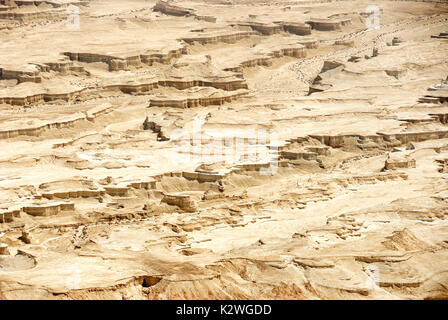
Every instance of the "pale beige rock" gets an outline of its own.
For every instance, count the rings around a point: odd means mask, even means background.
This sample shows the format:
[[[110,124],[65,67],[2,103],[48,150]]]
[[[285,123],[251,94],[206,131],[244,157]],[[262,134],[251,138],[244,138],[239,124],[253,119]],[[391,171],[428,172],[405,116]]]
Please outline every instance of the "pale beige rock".
[[[107,1],[0,1],[0,252],[0,298],[5,299],[436,299],[448,298],[448,76],[447,6],[440,1],[337,1],[279,0],[274,3],[258,0],[207,1],[115,0],[113,6]],[[379,28],[370,28],[366,7],[376,4],[380,13]],[[66,16],[70,4],[79,8],[79,28],[67,22],[77,22],[77,16]]]

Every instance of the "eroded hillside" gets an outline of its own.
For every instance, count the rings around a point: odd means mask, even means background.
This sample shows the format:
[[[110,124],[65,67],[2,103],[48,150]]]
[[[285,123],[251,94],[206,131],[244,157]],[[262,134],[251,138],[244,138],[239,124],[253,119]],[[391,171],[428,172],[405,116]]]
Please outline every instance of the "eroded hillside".
[[[428,299],[448,297],[448,4],[444,1],[318,1],[196,0],[156,1],[132,0],[50,1],[0,0],[0,299]]]

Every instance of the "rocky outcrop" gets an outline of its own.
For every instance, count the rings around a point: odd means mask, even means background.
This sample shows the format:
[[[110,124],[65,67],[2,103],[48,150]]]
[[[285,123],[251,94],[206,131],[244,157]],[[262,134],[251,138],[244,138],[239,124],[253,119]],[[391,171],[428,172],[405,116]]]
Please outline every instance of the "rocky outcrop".
[[[248,27],[255,31],[260,33],[264,35],[271,35],[279,33],[283,31],[285,31],[284,30],[283,26],[276,24],[270,24],[254,22],[247,22],[245,23],[240,23],[237,25],[244,27]]]
[[[440,113],[436,114],[428,114],[432,117],[436,119],[442,123],[443,124],[448,124],[448,113]]]
[[[105,194],[105,190],[72,190],[68,191],[63,191],[57,192],[59,191],[49,192],[43,192],[40,196],[47,199],[62,199],[83,198],[93,198],[101,196]]]
[[[244,79],[239,80],[219,81],[202,80],[184,81],[167,80],[159,81],[157,85],[169,87],[174,87],[177,89],[182,90],[194,87],[211,87],[222,90],[231,91],[242,89],[248,89],[247,84]]]
[[[390,141],[395,139],[399,141],[403,144],[406,144],[410,142],[416,142],[430,140],[448,138],[448,130],[441,130],[437,131],[428,131],[414,132],[396,133],[392,134],[384,133],[377,133],[383,137],[386,142]]]
[[[238,73],[242,73],[243,69],[248,68],[260,66],[268,66],[272,65],[273,61],[278,58],[287,56],[297,58],[302,58],[306,57],[306,51],[304,46],[300,45],[294,47],[290,47],[277,50],[267,53],[265,57],[253,59],[241,62],[238,66],[225,68],[224,71],[230,71]]]
[[[104,105],[100,105],[88,110],[85,114],[86,114],[86,119],[89,121],[93,122],[96,118],[105,114],[106,114],[111,111],[112,107],[108,104]]]
[[[159,0],[153,8],[153,11],[158,12],[160,12],[167,15],[176,16],[193,16],[195,19],[212,23],[216,23],[217,18],[213,16],[209,16],[199,15],[195,14],[195,10],[194,9],[184,8],[179,6],[171,5],[165,1],[161,0]]]
[[[15,5],[19,6],[38,6],[42,4],[45,4],[50,5],[55,8],[57,8],[70,5],[81,5],[85,6],[89,4],[89,2],[87,1],[67,1],[59,2],[61,1],[41,0],[14,0]],[[11,1],[9,0],[0,0],[0,4],[2,5],[6,5]]]
[[[425,97],[420,97],[418,100],[419,103],[438,104],[440,104],[440,99],[436,97],[428,96],[423,96]]]
[[[290,160],[296,160],[301,159],[310,161],[314,161],[317,160],[317,153],[311,152],[302,152],[286,151],[282,151],[280,154],[282,158],[284,158]]]
[[[22,128],[16,128],[6,129],[0,130],[0,139],[5,139],[17,137],[22,135],[31,136],[38,136],[45,132],[49,130],[74,127],[78,122],[87,121],[94,121],[95,118],[100,116],[106,113],[110,110],[110,106],[106,105],[107,106],[99,106],[87,111],[86,113],[78,113],[53,121],[42,121],[38,124],[34,126]]]
[[[20,216],[21,209],[11,209],[1,210],[0,208],[0,223],[8,223],[13,222],[14,218],[19,218]]]
[[[60,213],[62,211],[70,211],[74,210],[75,207],[73,202],[54,202],[56,203],[40,204],[32,205],[28,205],[22,208],[23,211],[30,215],[35,216],[47,216],[56,215]]]
[[[419,98],[418,102],[423,103],[444,103],[448,102],[448,90],[440,90],[439,92],[435,92],[424,96],[424,97]]]
[[[42,81],[39,70],[33,71],[9,70],[7,69],[1,68],[0,69],[0,79],[4,79],[6,80],[10,79],[14,79],[18,80],[19,83],[24,82],[32,82],[39,83]]]
[[[149,121],[149,120],[150,119],[146,118],[143,124],[143,129],[146,130],[150,130],[158,135],[157,136],[158,141],[166,141],[170,139],[166,137],[162,130],[162,126],[158,125],[157,123],[153,121]]]
[[[121,186],[123,187],[115,186],[113,187],[111,186],[104,188],[106,193],[109,195],[114,196],[124,197],[128,195],[130,188],[130,187],[125,186],[127,187]]]
[[[354,40],[352,39],[343,39],[339,40],[336,40],[334,44],[337,45],[341,45],[349,47],[353,47],[355,44]]]
[[[149,107],[161,107],[184,108],[192,108],[202,106],[217,105],[221,105],[228,102],[231,102],[245,95],[247,95],[247,91],[238,90],[241,91],[233,94],[218,96],[213,96],[194,98],[179,99],[165,98],[154,98],[150,100]]]
[[[151,178],[147,181],[139,181],[133,182],[128,185],[129,188],[140,189],[150,190],[156,188],[156,181]]]
[[[8,247],[8,245],[4,243],[0,243],[0,255],[9,255],[10,253]]]
[[[66,12],[63,8],[59,10],[47,10],[32,12],[0,12],[0,19],[11,20],[16,20],[22,22],[33,20],[42,19],[61,19],[66,17]]]
[[[58,100],[62,100],[68,102],[73,100],[77,96],[81,93],[86,90],[85,87],[84,89],[76,90],[71,92],[63,93],[41,93],[23,97],[0,97],[0,103],[23,106],[28,106],[30,105],[44,103]]]
[[[230,91],[234,91],[248,88],[244,79],[218,80],[173,80],[166,79],[168,80],[161,80],[148,83],[132,84],[121,84],[107,85],[101,88],[96,88],[96,90],[119,90],[124,93],[129,94],[145,92],[149,92],[154,89],[160,87],[173,87],[177,89],[182,90],[194,87],[211,87],[222,90]],[[77,97],[90,88],[86,88],[65,93],[43,93],[22,97],[0,97],[0,103],[22,106],[27,106],[54,101],[61,100],[68,102],[75,100]],[[32,79],[36,79],[35,81],[40,82],[40,76],[33,77],[28,75],[24,76],[15,75],[10,77],[17,79],[27,78],[29,82]]]
[[[198,210],[197,205],[193,199],[191,199],[191,197],[187,195],[179,195],[165,194],[163,197],[162,202],[166,203],[169,205],[177,206],[186,212],[195,212]]]
[[[9,6],[0,5],[0,12],[2,12],[7,11],[11,9],[11,7]]]
[[[401,172],[380,172],[382,173],[370,174],[358,175],[337,177],[337,176],[331,179],[325,179],[319,181],[319,185],[325,186],[329,185],[333,183],[337,183],[339,185],[346,187],[351,184],[351,185],[374,184],[380,181],[385,181],[408,180],[408,174]]]
[[[63,74],[70,72],[79,72],[85,74],[87,74],[83,67],[74,66],[72,61],[59,61],[55,62],[49,62],[40,64],[36,64],[28,65],[36,70],[12,70],[4,68],[0,68],[0,79],[14,79],[18,81],[18,83],[27,82],[41,83],[42,79],[41,72],[47,72],[54,71]]]
[[[297,35],[307,35],[311,34],[311,26],[305,23],[291,22],[276,21],[276,22],[268,24],[269,23],[251,22],[247,22],[239,23],[238,26],[244,27],[248,27],[255,31],[264,35],[270,35],[277,34],[281,32],[286,32]]]
[[[75,66],[74,67],[73,61],[66,60],[63,60],[54,62],[49,62],[42,64],[36,64],[38,68],[39,68],[41,72],[48,72],[53,71],[65,74],[68,72],[79,72],[86,73],[86,72],[83,67]]]
[[[135,56],[123,57],[92,53],[64,52],[62,54],[69,57],[70,60],[88,63],[102,62],[108,64],[110,71],[126,70],[129,66],[139,67],[143,64],[151,66],[155,63],[168,64],[174,59],[180,57],[186,53],[185,48],[179,46],[179,48],[170,50],[165,53],[141,54]]]
[[[178,6],[172,5],[171,6],[168,2],[159,0],[153,8],[153,11],[155,11],[163,13],[168,15],[179,16],[186,16],[195,14],[193,9],[183,8]]]
[[[307,35],[311,34],[311,26],[308,24],[304,23],[284,22],[279,22],[283,27],[284,31],[290,33],[298,35]]]
[[[309,87],[308,95],[310,95],[317,92],[322,92],[332,87],[333,87],[333,85],[328,83],[324,83],[322,82],[324,79],[325,75],[321,75],[326,72],[334,69],[343,70],[345,66],[342,62],[338,61],[330,60],[325,60],[320,72],[314,79],[312,83]]]
[[[307,146],[309,147],[305,147],[305,151],[306,150],[310,152],[318,154],[316,155],[325,156],[329,156],[331,153],[330,149],[328,147],[324,146]]]
[[[75,114],[73,116],[53,122],[47,121],[40,124],[34,127],[10,129],[0,131],[0,139],[4,139],[13,138],[21,135],[34,136],[38,136],[44,132],[48,130],[65,128],[74,126],[75,123],[86,119],[86,116],[83,114]]]
[[[182,172],[182,177],[183,177],[188,180],[196,180],[199,182],[215,182],[223,179],[224,177],[225,176],[217,173],[196,172]]]
[[[398,37],[394,37],[392,40],[392,46],[397,46],[401,44],[402,42],[403,44],[403,40],[402,39]]]
[[[416,163],[415,159],[402,159],[392,158],[388,158],[386,161],[385,165],[385,169],[388,170],[400,169],[407,168],[414,168],[416,167]]]
[[[297,42],[301,45],[306,46],[304,47],[308,49],[317,48],[319,43],[318,40],[314,39],[299,39]]]
[[[323,66],[321,70],[321,73],[323,73],[330,70],[340,67],[344,67],[344,65],[343,63],[339,61],[329,60],[325,60]]]
[[[218,80],[214,81],[210,80],[161,80],[149,83],[137,84],[125,84],[109,85],[104,87],[105,89],[109,89],[113,90],[117,89],[127,94],[138,93],[143,92],[147,92],[159,87],[173,87],[179,90],[183,90],[188,89],[194,87],[212,87],[218,89],[229,91],[233,91],[241,89],[247,89],[248,87],[244,79],[236,79],[234,80],[222,81]]]
[[[448,173],[448,159],[440,159],[436,160],[439,165],[439,170],[437,170],[441,173]]]
[[[309,137],[316,139],[324,144],[334,148],[338,148],[349,145],[353,146],[357,146],[361,148],[369,146],[369,143],[373,143],[373,147],[377,147],[381,145],[389,147],[395,147],[401,145],[405,145],[411,142],[417,142],[436,139],[448,138],[448,130],[442,130],[438,131],[407,132],[397,133],[378,133],[375,135],[368,135],[364,136],[358,135],[339,135],[335,136],[327,135],[312,135]]]
[[[401,78],[407,74],[407,70],[391,69],[387,70],[385,70],[386,74],[389,76],[393,77],[397,79],[399,79]]]
[[[81,180],[79,182],[84,185],[84,188],[68,187],[63,190],[54,190],[44,191],[48,188],[52,189],[53,184],[57,185],[59,181],[53,182],[55,183],[44,184],[38,187],[43,190],[34,196],[35,199],[43,199],[43,198],[51,200],[58,199],[94,198],[100,198],[107,194],[111,196],[116,196],[120,197],[127,196],[129,193],[131,188],[139,190],[140,189],[150,190],[155,189],[155,180],[151,177],[146,180],[134,181],[125,186],[116,185],[118,186],[109,185],[103,189],[90,184],[90,182]],[[60,181],[64,183],[71,183],[71,181]]]
[[[312,27],[310,28],[321,31],[328,31],[339,30],[343,26],[351,23],[351,19],[311,19],[305,22],[308,24]]]
[[[448,32],[443,32],[439,33],[439,35],[432,35],[431,38],[442,39],[448,39]]]
[[[214,44],[222,42],[225,43],[234,43],[240,40],[245,39],[252,36],[257,35],[257,32],[253,31],[240,31],[236,32],[217,35],[198,36],[196,37],[181,38],[180,40],[187,42],[189,44],[199,43],[204,45],[209,44]]]
[[[204,21],[212,23],[216,23],[217,19],[216,17],[212,16],[201,16],[195,15],[195,18],[198,20]]]

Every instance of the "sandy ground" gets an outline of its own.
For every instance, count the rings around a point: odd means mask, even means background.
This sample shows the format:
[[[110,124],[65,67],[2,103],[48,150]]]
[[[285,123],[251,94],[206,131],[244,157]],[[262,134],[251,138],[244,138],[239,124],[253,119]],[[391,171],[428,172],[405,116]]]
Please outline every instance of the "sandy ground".
[[[448,298],[448,4],[444,1],[274,1],[239,0],[225,1],[175,1],[129,0],[72,2],[68,0],[17,6],[0,3],[0,237],[0,299],[429,299]],[[374,21],[365,11],[371,5],[378,9],[379,19]]]

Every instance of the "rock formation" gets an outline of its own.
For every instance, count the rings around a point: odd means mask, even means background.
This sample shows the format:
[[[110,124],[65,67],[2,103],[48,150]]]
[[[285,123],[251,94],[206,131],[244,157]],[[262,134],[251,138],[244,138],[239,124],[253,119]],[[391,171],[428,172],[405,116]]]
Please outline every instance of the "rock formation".
[[[191,1],[115,1],[112,7],[100,1],[0,0],[0,299],[424,299],[447,298],[448,210],[448,43],[446,39],[447,10],[441,1],[373,1],[381,10],[380,29],[369,28],[365,4],[355,1]],[[79,7],[79,29],[69,27],[67,19],[69,6]]]

